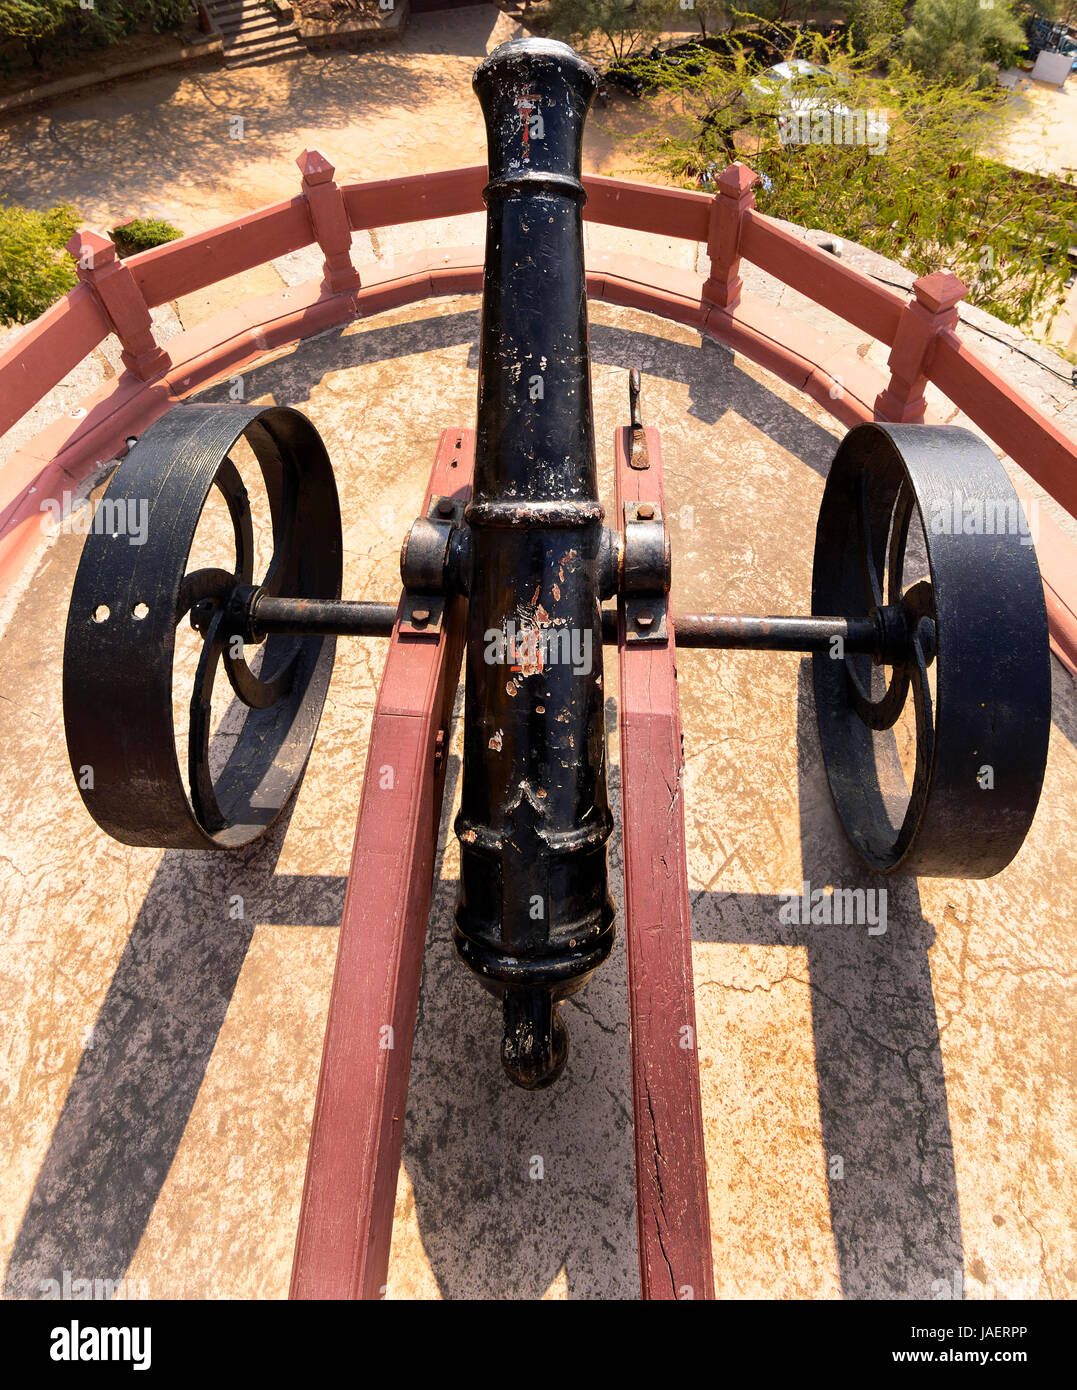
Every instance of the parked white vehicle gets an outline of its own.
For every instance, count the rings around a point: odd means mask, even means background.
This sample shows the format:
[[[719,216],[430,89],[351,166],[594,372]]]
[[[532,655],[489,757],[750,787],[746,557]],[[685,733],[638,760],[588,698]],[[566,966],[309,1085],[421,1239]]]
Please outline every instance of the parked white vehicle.
[[[890,125],[884,110],[853,109],[837,99],[841,89],[849,86],[849,79],[844,75],[804,60],[791,60],[767,69],[750,83],[751,91],[771,102],[777,97],[780,104],[778,112],[779,134],[782,144],[835,144],[867,146],[873,153],[884,154]]]

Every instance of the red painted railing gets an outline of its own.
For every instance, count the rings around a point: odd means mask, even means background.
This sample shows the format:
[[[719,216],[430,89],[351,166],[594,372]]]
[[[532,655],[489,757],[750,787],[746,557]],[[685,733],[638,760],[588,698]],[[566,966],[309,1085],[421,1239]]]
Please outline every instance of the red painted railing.
[[[697,277],[652,263],[598,256],[588,270],[589,293],[689,323],[760,362],[803,389],[847,423],[865,418],[915,422],[925,420],[924,386],[930,381],[1071,514],[1077,516],[1077,445],[956,336],[957,305],[967,289],[957,277],[941,272],[919,279],[909,301],[780,228],[754,208],[752,170],[735,163],[721,175],[714,195],[585,176],[587,220],[707,244],[711,271],[700,288]],[[425,263],[390,287],[364,286],[351,258],[351,232],[481,211],[486,170],[482,166],[340,187],[331,164],[317,152],[305,151],[297,161],[303,175],[300,196],[121,261],[105,238],[81,231],[68,246],[79,262],[80,285],[33,324],[0,358],[0,434],[8,430],[112,332],[119,338],[132,386],[162,384],[155,410],[207,380],[206,372],[175,375],[171,354],[153,341],[150,309],[315,243],[325,255],[321,296],[288,322],[293,341],[346,318],[433,294],[478,288],[481,261],[459,251]],[[807,333],[742,293],[739,267],[744,258],[891,348],[889,383],[871,399],[871,373],[859,397],[818,356],[818,333]],[[1077,600],[1061,570],[1077,571],[1071,552],[1063,559],[1056,527],[1048,547],[1058,552],[1045,572],[1054,609],[1070,616],[1052,623],[1056,651],[1077,671]],[[0,552],[9,526],[26,521],[27,482],[36,466],[46,473],[45,435],[32,456],[0,473]],[[252,337],[265,351],[264,334]]]

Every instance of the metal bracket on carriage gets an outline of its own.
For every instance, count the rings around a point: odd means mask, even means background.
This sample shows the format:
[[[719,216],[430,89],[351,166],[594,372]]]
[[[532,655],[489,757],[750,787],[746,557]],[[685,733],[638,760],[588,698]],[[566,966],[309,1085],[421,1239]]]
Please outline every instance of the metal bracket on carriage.
[[[441,632],[447,598],[455,593],[467,594],[470,580],[471,537],[464,523],[464,501],[447,496],[431,497],[426,515],[415,520],[401,546],[400,569],[405,595],[399,630],[402,635],[437,638]]]
[[[624,503],[624,535],[619,593],[625,599],[626,643],[667,641],[668,594],[671,574],[670,543],[660,506],[651,503],[631,501]]]
[[[668,639],[668,600],[671,578],[671,550],[661,506],[648,501],[626,501],[623,506],[623,532],[620,538],[615,592],[624,599],[625,619],[625,639],[627,643],[661,643]],[[641,380],[639,368],[630,371],[630,429],[631,445],[628,461],[630,469],[643,470],[650,468],[647,442],[640,411]]]

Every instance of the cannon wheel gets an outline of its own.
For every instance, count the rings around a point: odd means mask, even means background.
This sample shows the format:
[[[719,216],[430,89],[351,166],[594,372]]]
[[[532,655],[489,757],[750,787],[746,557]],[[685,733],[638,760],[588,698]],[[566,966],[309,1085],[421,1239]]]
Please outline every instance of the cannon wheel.
[[[229,453],[244,436],[261,470],[272,519],[273,552],[262,586],[269,595],[305,598],[339,598],[342,569],[341,519],[331,465],[317,430],[297,411],[281,407],[190,405],[175,408],[142,437],[113,475],[102,503],[109,529],[91,529],[84,546],[69,607],[64,653],[63,702],[69,756],[84,802],[94,819],[108,834],[127,844],[193,849],[236,848],[256,839],[277,818],[298,784],[310,752],[329,683],[336,644],[332,637],[272,635],[266,641],[258,675],[247,665],[229,601],[253,587],[254,545],[249,497]],[[187,787],[181,775],[173,719],[173,668],[177,625],[189,615],[204,639],[190,702]],[[224,498],[231,519],[235,553],[224,568],[187,569],[195,532],[213,486]],[[246,712],[241,730],[216,777],[210,771],[211,701],[216,674],[221,664]],[[142,508],[146,519],[144,543],[134,545],[122,522]]]
[[[1001,871],[1017,853],[1034,817],[1044,774],[1050,723],[1050,664],[1047,618],[1039,570],[1030,536],[1019,529],[1019,504],[1006,472],[985,443],[963,428],[867,424],[854,428],[839,447],[829,475],[818,520],[813,572],[812,614],[876,615],[901,652],[888,667],[874,666],[869,655],[815,653],[813,660],[815,699],[824,762],[837,811],[853,845],[872,869],[947,877],[987,877]],[[893,728],[910,694],[915,706],[915,762],[911,788],[902,770]]]

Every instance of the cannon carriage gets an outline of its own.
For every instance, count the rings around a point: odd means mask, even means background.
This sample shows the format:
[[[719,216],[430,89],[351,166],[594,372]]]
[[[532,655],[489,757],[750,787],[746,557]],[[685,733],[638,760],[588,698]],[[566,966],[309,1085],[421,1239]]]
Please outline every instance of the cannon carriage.
[[[125,843],[195,849],[236,849],[260,836],[289,802],[311,752],[339,637],[381,634],[391,643],[386,674],[416,767],[421,815],[440,805],[447,723],[462,657],[466,690],[456,945],[460,958],[502,1002],[501,1062],[513,1083],[532,1090],[554,1084],[569,1058],[560,1002],[584,986],[609,953],[615,927],[605,851],[611,828],[603,736],[603,647],[616,648],[621,677],[622,821],[627,856],[665,866],[626,895],[630,969],[648,977],[650,994],[632,991],[633,1049],[664,1049],[653,1089],[634,1094],[636,1128],[700,1152],[697,1057],[674,1040],[693,1021],[675,665],[676,646],[811,652],[820,740],[835,806],[854,848],[874,871],[981,877],[1000,872],[1018,851],[1032,821],[1042,782],[1050,716],[1047,620],[1035,551],[1018,530],[959,527],[956,514],[1004,514],[1017,503],[1005,472],[985,444],[963,429],[867,423],[852,430],[835,455],[818,520],[810,616],[772,617],[677,612],[656,432],[643,425],[639,373],[629,372],[628,423],[617,435],[617,495],[606,509],[598,496],[589,378],[579,150],[595,74],[564,45],[528,39],[499,48],[475,74],[491,151],[476,433],[444,444],[421,513],[402,543],[399,603],[342,599],[341,511],[328,454],[308,420],[289,408],[191,405],[170,413],[139,440],[108,485],[113,502],[149,498],[148,544],[116,547],[107,533],[88,536],[72,595],[64,659],[65,718],[72,768],[94,767],[81,797],[101,829]],[[327,1033],[292,1291],[297,1295],[377,1295],[388,1256],[382,1217],[395,1172],[393,1147],[349,1154],[335,1136],[335,1115],[381,1107],[407,1083],[407,1049],[379,1046],[388,1018],[336,1006]],[[694,1201],[679,1211],[663,1208],[636,1144],[643,1289],[653,1296],[710,1291],[705,1184],[697,1172]],[[272,520],[272,556],[256,573],[250,502],[231,456],[241,439],[258,463]],[[411,944],[352,934],[336,971],[393,975]],[[371,747],[361,810],[383,865],[401,823],[387,810]],[[197,632],[201,647],[177,754],[173,669],[177,625]],[[224,503],[233,542],[216,565],[188,562],[208,498]],[[222,671],[245,716],[225,756],[213,748],[212,693]],[[637,808],[667,789],[667,844],[640,843]],[[913,711],[914,751],[903,758],[893,732],[904,710]],[[391,1026],[407,1038],[409,1003],[393,1000]],[[656,1238],[669,1272],[656,1278]],[[421,918],[421,885],[406,908]]]

